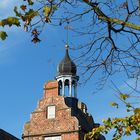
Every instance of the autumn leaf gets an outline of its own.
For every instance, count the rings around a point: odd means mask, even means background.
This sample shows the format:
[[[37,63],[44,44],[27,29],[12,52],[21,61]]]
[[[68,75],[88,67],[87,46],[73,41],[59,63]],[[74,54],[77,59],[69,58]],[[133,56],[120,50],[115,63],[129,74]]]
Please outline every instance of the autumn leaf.
[[[120,96],[121,99],[126,100],[128,97],[129,99],[129,95],[127,94],[126,94],[121,93]]]
[[[125,135],[129,136],[130,134],[131,136],[131,127],[129,126],[128,125],[125,129]]]
[[[34,9],[28,9],[30,10],[26,12],[24,16],[22,16],[22,20],[25,21],[25,25],[29,25],[33,18],[37,16],[38,16],[38,12],[33,10]]]
[[[20,23],[18,18],[14,17],[9,17],[6,19],[4,19],[0,21],[0,26],[4,26],[3,27],[7,25],[12,26],[13,25],[20,26]]]
[[[27,8],[26,5],[21,5],[20,7],[24,12]]]
[[[111,106],[116,107],[118,108],[118,104],[115,102],[111,102]]]
[[[6,32],[2,31],[0,31],[0,38],[3,40],[5,40],[7,36],[8,36]]]
[[[135,114],[139,114],[140,116],[140,108],[135,108],[134,111]]]
[[[51,8],[47,6],[45,6],[43,10],[45,16],[48,17],[51,11]]]
[[[16,16],[21,17],[22,15],[22,14],[18,12],[18,10],[17,6],[14,7],[14,11],[16,15]]]
[[[28,0],[28,4],[31,5],[35,4],[34,3],[32,0]]]
[[[36,35],[32,40],[33,43],[37,43],[41,41]]]
[[[126,103],[126,107],[129,108],[131,108],[132,107],[130,103]]]
[[[25,17],[30,19],[30,20],[36,16],[38,16],[38,12],[33,10],[34,9],[30,9],[27,13],[26,11]]]

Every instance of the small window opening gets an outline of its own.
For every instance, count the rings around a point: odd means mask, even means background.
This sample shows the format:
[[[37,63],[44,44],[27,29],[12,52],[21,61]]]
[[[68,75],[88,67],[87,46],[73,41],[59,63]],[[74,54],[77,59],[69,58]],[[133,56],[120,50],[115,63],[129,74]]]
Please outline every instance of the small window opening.
[[[55,118],[55,106],[48,106],[48,113],[47,117],[48,119],[52,119]]]

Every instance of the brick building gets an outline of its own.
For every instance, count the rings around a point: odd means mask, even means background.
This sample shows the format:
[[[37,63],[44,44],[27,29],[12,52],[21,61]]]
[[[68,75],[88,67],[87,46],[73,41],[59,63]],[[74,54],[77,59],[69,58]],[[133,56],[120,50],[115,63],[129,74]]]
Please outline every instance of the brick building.
[[[85,104],[81,102],[77,99],[77,83],[79,79],[79,78],[76,73],[77,71],[76,66],[72,60],[70,58],[68,51],[68,45],[66,45],[66,53],[64,58],[60,63],[58,66],[56,80],[48,81],[44,86],[44,94],[42,98],[39,102],[35,111],[31,113],[31,117],[29,122],[27,122],[24,126],[23,137],[22,135],[23,140],[83,140],[84,138],[84,134],[92,130],[93,127],[98,127],[98,124],[95,124],[93,119],[91,115],[87,112],[87,108]],[[100,140],[104,140],[104,136],[101,136]]]

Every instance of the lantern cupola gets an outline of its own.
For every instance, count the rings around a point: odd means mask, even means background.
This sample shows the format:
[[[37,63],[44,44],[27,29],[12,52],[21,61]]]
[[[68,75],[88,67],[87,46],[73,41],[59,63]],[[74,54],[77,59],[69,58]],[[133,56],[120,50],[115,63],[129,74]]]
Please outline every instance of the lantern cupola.
[[[71,59],[69,55],[69,46],[67,45],[65,45],[66,50],[65,55],[61,62],[58,65],[57,69],[57,73],[56,80],[58,81],[59,85],[59,91],[60,95],[65,96],[73,97],[77,98],[77,83],[79,79],[79,75],[78,77],[76,73],[77,72],[77,68],[75,64]],[[68,87],[68,95],[66,92],[66,87]]]

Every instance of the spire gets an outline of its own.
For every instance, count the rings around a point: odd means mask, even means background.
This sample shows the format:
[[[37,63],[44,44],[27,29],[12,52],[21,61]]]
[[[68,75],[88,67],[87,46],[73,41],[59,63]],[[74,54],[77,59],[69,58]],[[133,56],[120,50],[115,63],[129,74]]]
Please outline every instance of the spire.
[[[66,62],[67,64],[69,60],[70,63],[70,60],[73,64],[73,62],[70,57],[69,54],[69,45],[67,43],[65,46],[66,53],[65,51],[65,57],[64,58],[68,61]],[[76,65],[75,64],[75,66],[76,66]]]

